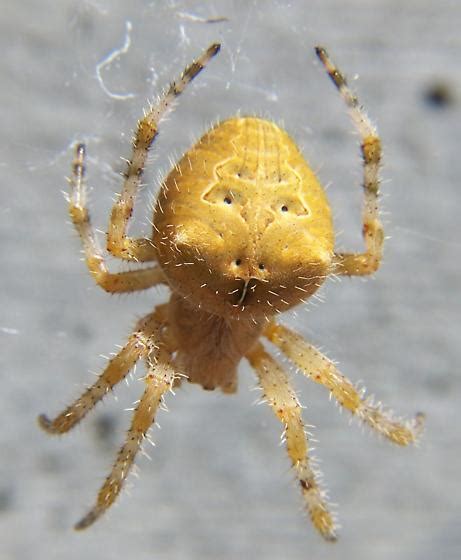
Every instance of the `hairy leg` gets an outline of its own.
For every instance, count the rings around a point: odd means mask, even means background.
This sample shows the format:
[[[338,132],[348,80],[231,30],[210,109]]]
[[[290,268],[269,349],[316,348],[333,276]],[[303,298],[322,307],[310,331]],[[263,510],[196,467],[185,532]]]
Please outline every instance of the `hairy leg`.
[[[99,491],[95,505],[75,526],[75,530],[83,530],[95,522],[114,502],[119,494],[132,467],[137,453],[147,435],[149,429],[154,421],[155,415],[164,398],[164,394],[173,387],[176,377],[176,372],[171,366],[171,354],[160,344],[156,351],[149,354],[146,360],[148,367],[148,372],[144,379],[146,384],[144,393],[133,414],[131,424],[126,436],[125,442],[120,449],[115,462],[110,473]]]
[[[145,317],[139,322],[135,331],[129,338],[127,343],[116,356],[112,358],[95,383],[91,386],[74,402],[55,418],[51,420],[45,415],[40,415],[38,419],[40,426],[50,434],[62,434],[73,428],[101,399],[118,383],[123,380],[139,359],[146,356],[155,351],[158,346],[159,335],[162,323],[161,317],[164,313],[164,306],[160,306],[155,312]]]
[[[186,87],[218,52],[220,48],[220,44],[212,44],[202,55],[184,70],[179,79],[170,86],[139,122],[133,140],[133,149],[131,159],[127,161],[127,169],[125,173],[125,180],[122,191],[112,209],[107,238],[107,249],[113,255],[121,259],[143,261],[156,260],[156,251],[149,239],[132,239],[126,235],[129,220],[132,214],[135,199],[144,169],[149,149],[158,133],[159,122],[172,107],[176,98],[183,92]]]
[[[410,421],[406,421],[396,418],[379,404],[374,404],[371,398],[363,398],[363,391],[358,391],[348,379],[340,373],[334,364],[311,345],[304,341],[300,335],[283,326],[273,323],[266,328],[264,335],[273,343],[308,377],[314,381],[326,387],[339,404],[394,443],[404,446],[416,442],[423,428],[424,418],[423,414],[417,414],[416,418]]]
[[[308,460],[308,442],[301,415],[301,407],[294,391],[290,385],[287,375],[277,362],[265,351],[262,345],[259,345],[246,356],[250,363],[257,373],[263,393],[263,397],[271,406],[275,414],[285,426],[285,435],[287,450],[299,483],[307,510],[314,526],[326,540],[332,541],[336,540],[336,530],[333,518],[327,507],[325,499],[325,492],[319,487],[318,478]]]
[[[87,266],[91,274],[98,285],[108,292],[113,293],[129,292],[146,289],[161,283],[167,282],[159,266],[119,273],[112,273],[108,272],[104,257],[99,247],[90,222],[90,218],[86,203],[86,191],[84,178],[85,172],[85,148],[83,144],[77,144],[72,169],[72,175],[70,179],[71,191],[69,199],[69,210],[70,216],[82,242]]]
[[[345,102],[361,140],[361,150],[363,158],[363,183],[364,195],[363,218],[363,227],[362,231],[366,249],[364,253],[336,253],[333,263],[334,267],[333,272],[340,275],[367,275],[376,271],[380,267],[384,237],[383,228],[379,218],[378,200],[379,182],[379,170],[381,159],[381,144],[375,128],[371,123],[360,104],[357,97],[348,86],[345,78],[329,57],[325,49],[321,47],[316,47],[316,53]]]

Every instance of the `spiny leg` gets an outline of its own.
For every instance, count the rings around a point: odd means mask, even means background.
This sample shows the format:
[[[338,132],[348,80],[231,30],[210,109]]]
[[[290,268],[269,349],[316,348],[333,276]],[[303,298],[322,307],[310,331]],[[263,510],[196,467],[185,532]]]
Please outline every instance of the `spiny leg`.
[[[77,144],[72,169],[72,175],[70,179],[71,191],[69,199],[69,210],[70,216],[82,242],[88,269],[99,286],[111,293],[129,292],[146,289],[161,283],[167,283],[159,266],[119,273],[109,273],[107,269],[103,255],[99,247],[90,222],[89,213],[86,204],[86,191],[84,178],[85,172],[85,148],[83,144]]]
[[[363,218],[363,227],[362,231],[366,248],[364,253],[337,253],[333,262],[335,274],[352,276],[359,275],[367,275],[376,271],[380,267],[384,237],[383,228],[379,218],[378,200],[379,184],[379,170],[381,159],[381,143],[376,131],[360,104],[357,97],[348,86],[345,78],[331,60],[323,47],[316,47],[316,53],[323,64],[346,104],[354,124],[358,131],[361,139],[361,149],[363,160],[363,183],[364,195]]]
[[[133,141],[133,149],[131,159],[127,161],[127,169],[124,175],[125,179],[122,191],[112,209],[107,238],[107,249],[113,255],[119,258],[129,260],[155,260],[155,250],[152,246],[150,240],[129,238],[126,234],[129,220],[132,214],[135,199],[144,169],[149,149],[158,133],[159,122],[172,107],[176,99],[207,64],[220,50],[220,44],[212,44],[202,55],[184,70],[178,81],[172,83],[166,91],[138,123],[137,129]]]
[[[161,345],[147,356],[148,372],[144,379],[146,386],[144,393],[133,414],[131,424],[126,436],[125,442],[120,449],[115,462],[110,473],[99,491],[95,505],[75,526],[75,530],[83,530],[92,524],[111,506],[118,496],[134,462],[136,456],[154,420],[156,413],[165,393],[172,388],[177,376],[174,369],[170,366],[171,360],[171,354]]]
[[[101,400],[118,383],[123,380],[139,359],[146,356],[153,351],[156,344],[156,337],[159,329],[159,318],[164,306],[160,306],[157,310],[140,321],[135,332],[130,336],[127,343],[116,356],[112,358],[95,383],[86,390],[80,397],[53,420],[49,419],[46,415],[40,415],[38,419],[40,426],[50,434],[62,434],[73,428]]]
[[[404,446],[416,442],[422,431],[424,423],[424,416],[420,412],[413,420],[405,421],[396,418],[379,404],[374,404],[372,398],[363,398],[363,391],[358,391],[354,386],[345,376],[341,374],[332,362],[311,345],[305,342],[300,335],[283,326],[273,323],[264,330],[264,335],[273,343],[308,377],[314,381],[326,387],[339,404],[394,443]]]
[[[294,391],[290,385],[287,375],[279,365],[264,349],[262,345],[259,345],[246,356],[252,366],[256,371],[264,394],[263,398],[270,404],[275,414],[285,426],[285,435],[287,450],[300,485],[304,501],[314,526],[326,540],[332,541],[336,540],[336,530],[333,518],[327,507],[325,500],[325,493],[319,486],[316,474],[308,462],[308,443],[301,415],[301,407]]]

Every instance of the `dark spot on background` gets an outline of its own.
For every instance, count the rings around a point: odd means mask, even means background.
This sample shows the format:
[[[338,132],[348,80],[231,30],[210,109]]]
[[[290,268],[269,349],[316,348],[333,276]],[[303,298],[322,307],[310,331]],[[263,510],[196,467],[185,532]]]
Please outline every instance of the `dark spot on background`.
[[[114,415],[107,413],[103,413],[96,417],[93,423],[93,430],[94,436],[98,443],[105,447],[108,446],[112,447],[112,445],[116,432],[117,422]]]
[[[61,453],[57,452],[51,452],[47,451],[38,456],[38,461],[37,465],[39,470],[48,474],[56,474],[64,472],[68,467],[68,460],[66,456]]]
[[[452,106],[455,102],[455,96],[452,88],[447,82],[437,81],[426,86],[426,87],[423,93],[423,99],[426,105],[434,109],[440,109]]]
[[[10,485],[9,487],[4,486],[0,488],[0,513],[8,510],[12,508],[14,495],[13,489]]]

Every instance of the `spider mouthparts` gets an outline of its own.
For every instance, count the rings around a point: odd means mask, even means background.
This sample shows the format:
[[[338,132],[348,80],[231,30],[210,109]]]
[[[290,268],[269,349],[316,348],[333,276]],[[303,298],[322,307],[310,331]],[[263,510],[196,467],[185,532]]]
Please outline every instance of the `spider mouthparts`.
[[[251,277],[247,279],[241,278],[243,285],[240,290],[239,289],[237,293],[239,300],[238,298],[237,306],[241,306],[245,303],[247,303],[248,298],[253,294],[259,282],[259,278]]]
[[[238,305],[242,305],[245,299],[247,293],[249,281],[251,280],[246,280],[243,285],[239,300],[237,304]]]

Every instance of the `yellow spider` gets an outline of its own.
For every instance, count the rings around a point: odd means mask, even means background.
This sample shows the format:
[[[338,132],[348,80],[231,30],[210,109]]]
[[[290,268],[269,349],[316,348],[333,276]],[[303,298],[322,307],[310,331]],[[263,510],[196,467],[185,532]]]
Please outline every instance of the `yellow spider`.
[[[42,414],[38,422],[50,434],[64,433],[76,425],[143,358],[146,364],[145,391],[134,412],[128,434],[93,508],[75,525],[82,530],[92,524],[116,499],[166,392],[185,378],[210,390],[218,388],[229,394],[237,390],[237,368],[242,358],[246,358],[256,372],[265,399],[284,426],[287,449],[312,523],[326,540],[336,540],[336,526],[314,468],[309,464],[308,443],[301,415],[301,407],[284,370],[261,343],[262,336],[269,340],[307,377],[324,386],[341,406],[396,444],[404,446],[417,440],[424,421],[420,413],[412,421],[399,420],[364,396],[327,358],[293,331],[275,321],[274,317],[310,298],[330,275],[363,276],[377,271],[382,258],[383,232],[377,205],[381,154],[380,139],[339,70],[335,67],[322,47],[315,51],[344,100],[360,136],[363,161],[363,235],[366,249],[363,253],[336,253],[330,208],[324,191],[292,139],[273,122],[255,117],[234,117],[213,127],[176,164],[162,184],[154,212],[152,237],[133,239],[126,234],[150,146],[157,135],[159,122],[188,84],[220,50],[220,44],[213,44],[190,65],[138,122],[131,158],[127,163],[123,188],[112,210],[107,237],[107,249],[114,257],[138,263],[157,262],[155,266],[119,273],[108,272],[103,255],[95,239],[87,209],[84,180],[85,145],[77,144],[72,174],[69,212],[82,242],[89,271],[99,286],[111,293],[131,292],[166,283],[171,289],[171,299],[140,320],[127,343],[109,363],[96,382],[52,421]]]

